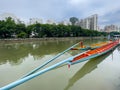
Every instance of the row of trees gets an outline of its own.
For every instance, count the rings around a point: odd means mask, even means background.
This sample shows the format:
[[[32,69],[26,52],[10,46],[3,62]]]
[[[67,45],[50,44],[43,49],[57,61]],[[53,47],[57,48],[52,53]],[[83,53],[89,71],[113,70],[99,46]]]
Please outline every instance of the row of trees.
[[[25,38],[34,37],[38,38],[47,37],[73,37],[88,36],[98,36],[105,35],[103,36],[108,35],[104,32],[100,32],[92,30],[83,29],[79,26],[71,25],[65,26],[67,25],[58,24],[60,25],[50,24],[42,24],[38,23],[30,25],[27,26],[23,23],[16,24],[14,20],[12,18],[8,17],[8,18],[5,19],[7,20],[1,20],[0,23],[0,38]]]

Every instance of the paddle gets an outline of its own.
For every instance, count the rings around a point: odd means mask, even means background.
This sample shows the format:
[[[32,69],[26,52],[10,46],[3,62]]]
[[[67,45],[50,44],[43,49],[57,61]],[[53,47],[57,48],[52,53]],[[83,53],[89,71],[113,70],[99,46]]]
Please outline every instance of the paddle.
[[[70,61],[73,60],[74,57],[73,56],[69,58],[57,63],[42,70],[37,72],[25,77],[15,81],[7,85],[0,88],[0,90],[9,90],[23,83],[29,81],[27,80],[31,80],[31,79],[36,77],[42,74],[55,68]]]
[[[40,66],[39,66],[24,76],[21,78],[23,78],[30,75],[34,73],[45,66],[46,65],[54,60],[65,53],[66,52],[70,50],[74,47],[78,45],[80,42],[79,42],[75,44],[62,52],[56,55],[56,56],[49,60],[45,62]]]

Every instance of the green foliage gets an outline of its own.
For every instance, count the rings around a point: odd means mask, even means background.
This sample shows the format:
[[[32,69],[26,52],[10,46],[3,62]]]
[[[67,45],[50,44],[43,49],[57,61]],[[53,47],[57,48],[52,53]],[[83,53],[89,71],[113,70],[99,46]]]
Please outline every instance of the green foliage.
[[[110,32],[111,37],[112,36],[116,35],[120,35],[120,32]]]
[[[6,21],[2,20],[1,22],[0,20],[0,37],[3,38],[8,38],[12,37],[13,34],[15,29],[15,24],[14,20],[11,20],[13,19],[9,17],[5,19],[7,20]]]
[[[20,38],[26,38],[26,35],[28,35],[24,32],[19,32],[21,33],[17,34],[17,37]]]
[[[26,29],[25,24],[16,24],[16,28],[14,33],[16,34],[18,38],[25,38],[27,34],[25,33],[27,33]]]
[[[0,23],[0,38],[25,38],[34,37],[38,38],[49,37],[76,37],[85,36],[89,37],[98,36],[105,36],[108,34],[104,32],[101,32],[95,31],[93,30],[83,29],[79,26],[71,25],[66,25],[68,26],[60,24],[59,25],[51,24],[42,24],[38,23],[26,26],[24,26],[26,25],[22,23],[16,24],[12,18],[8,17],[10,18],[6,18],[6,20],[1,20]],[[74,23],[78,20],[77,19],[76,20],[74,16],[73,18],[70,19],[73,19],[73,24],[76,24]]]
[[[75,17],[71,17],[69,20],[73,26],[74,24],[75,26],[75,24],[78,20],[79,19]]]

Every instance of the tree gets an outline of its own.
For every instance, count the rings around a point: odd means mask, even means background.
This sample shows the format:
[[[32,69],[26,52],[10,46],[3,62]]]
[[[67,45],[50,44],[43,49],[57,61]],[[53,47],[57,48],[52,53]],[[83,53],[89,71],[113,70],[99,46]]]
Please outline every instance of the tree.
[[[23,23],[16,24],[13,19],[9,17],[10,18],[6,18],[6,20],[0,20],[0,38],[9,38],[13,37],[12,38],[17,36],[19,38],[24,38],[28,37],[26,38],[33,37],[41,38],[44,37],[72,37],[87,36],[97,36],[104,35],[104,36],[108,34],[104,32],[100,32],[92,30],[84,29],[79,26],[75,26],[75,25],[78,20],[76,17],[71,17],[70,20],[72,24],[73,25],[66,25],[60,24],[56,25],[52,24],[54,25],[46,24],[42,24],[38,23],[30,25],[27,26]],[[115,34],[116,34],[116,32],[112,33]]]
[[[5,18],[7,19],[0,22],[0,32],[1,38],[8,38],[13,37],[11,36],[15,33],[14,32],[16,25],[14,21],[11,17],[7,17],[9,18]]]
[[[76,22],[78,22],[78,18],[74,17],[72,17],[68,20],[70,21],[73,26],[74,24],[75,26]]]
[[[19,23],[21,24],[17,24],[16,27],[16,31],[14,32],[17,36],[18,37],[22,37],[23,38],[24,37],[25,39],[25,35],[27,35],[26,27],[25,24]],[[24,36],[23,34],[24,32]]]

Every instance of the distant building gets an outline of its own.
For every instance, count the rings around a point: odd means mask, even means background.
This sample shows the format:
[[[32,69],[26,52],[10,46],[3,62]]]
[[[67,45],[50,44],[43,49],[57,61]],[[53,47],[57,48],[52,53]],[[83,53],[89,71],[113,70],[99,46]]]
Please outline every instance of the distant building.
[[[60,22],[57,24],[69,25],[71,25],[70,21],[68,20],[64,20]]]
[[[98,28],[98,15],[96,14],[94,15],[92,15],[91,18],[91,28],[90,26],[91,30],[97,30]]]
[[[120,32],[120,26],[118,29],[118,32]]]
[[[4,14],[0,14],[0,20],[6,20],[6,18],[10,17],[14,20],[16,24],[23,23],[22,21],[13,14],[11,13],[2,13]]]
[[[98,30],[98,15],[96,14],[93,15],[87,18],[83,19],[80,20],[79,23],[80,26],[85,29],[96,30]]]
[[[91,22],[90,18],[84,18],[86,19],[81,19],[80,21],[80,25],[81,27],[86,29],[90,29],[91,25],[90,26]]]
[[[46,24],[56,24],[54,20],[50,20],[50,19],[46,21]]]
[[[31,24],[29,25],[39,23],[42,24],[43,23],[42,19],[36,18],[30,18],[29,24]]]
[[[112,32],[116,31],[119,32],[120,30],[120,28],[116,25],[108,25],[104,27],[104,31],[107,32]]]

